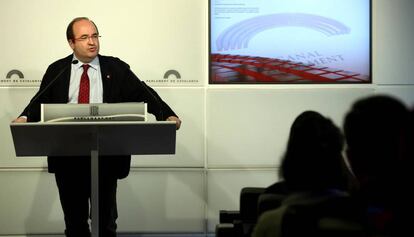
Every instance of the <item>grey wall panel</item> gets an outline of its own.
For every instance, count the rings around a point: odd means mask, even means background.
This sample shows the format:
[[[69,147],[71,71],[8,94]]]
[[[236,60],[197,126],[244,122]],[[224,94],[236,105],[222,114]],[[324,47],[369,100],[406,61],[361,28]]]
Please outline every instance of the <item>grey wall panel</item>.
[[[38,233],[63,233],[64,227],[64,223],[57,190],[54,179],[54,176],[43,171],[33,170],[35,171],[7,171],[1,170],[0,175],[0,185],[1,189],[0,196],[0,235],[13,235],[18,234],[23,235],[27,233],[35,234]]]
[[[204,174],[201,170],[185,171],[187,170],[177,171],[147,170],[140,169],[132,172],[128,178],[119,182],[119,191],[118,195],[119,211],[119,231],[126,232],[204,232],[204,209],[205,203]]]
[[[373,6],[373,41],[374,83],[379,84],[391,85],[400,84],[414,84],[413,70],[414,60],[414,45],[413,16],[412,11],[414,8],[414,1],[410,0],[400,0],[396,1],[382,0],[375,0]]]
[[[136,233],[151,232],[204,232],[204,209],[205,205],[204,172],[199,170],[182,170],[170,171],[141,169],[132,171],[128,178],[118,182],[118,210],[119,214],[118,227],[119,232],[132,232]],[[0,235],[32,234],[63,233],[64,227],[63,216],[54,179],[54,175],[36,170],[15,171],[11,170],[7,171],[3,170],[0,173],[0,186],[2,190],[0,194]]]
[[[206,78],[207,26],[207,1],[199,0],[149,0],[145,1],[123,0],[116,2],[108,0],[92,0],[87,2],[76,0],[69,2],[61,0],[56,1],[42,0],[32,1],[19,0],[0,2],[0,20],[3,25],[0,29],[0,51],[5,59],[0,65],[0,75],[6,75],[9,70],[14,69],[22,70],[29,79],[40,79],[46,68],[50,63],[71,53],[71,49],[67,43],[65,35],[67,24],[74,18],[80,16],[87,16],[95,21],[102,36],[100,40],[101,48],[100,53],[104,55],[113,55],[126,61],[141,79],[150,81],[151,85],[163,85],[168,83],[155,81],[164,79],[164,73],[172,68],[179,71],[182,76],[180,86],[189,85],[202,85]]]
[[[343,116],[355,99],[374,92],[373,88],[339,88],[281,89],[209,89],[207,97],[207,130],[208,138],[207,145],[208,167],[271,167],[277,165],[284,151],[290,127],[295,117],[305,110],[316,110],[333,119],[341,127]]]
[[[134,156],[133,161],[132,159],[133,166],[146,167],[204,167],[204,150],[205,146],[204,141],[204,126],[205,114],[204,110],[205,98],[205,90],[202,88],[160,88],[155,88],[160,95],[171,107],[175,111],[182,121],[182,125],[176,134],[176,155]],[[149,119],[156,120],[153,116]]]
[[[0,133],[2,137],[0,144],[0,167],[46,167],[46,161],[45,157],[22,157],[16,158],[15,152],[10,129],[10,124],[12,120],[18,116],[23,110],[37,90],[37,88],[0,88]]]
[[[378,86],[376,89],[376,93],[383,94],[388,94],[394,96],[398,98],[402,101],[409,107],[413,108],[414,110],[414,85],[401,85],[399,86]]]

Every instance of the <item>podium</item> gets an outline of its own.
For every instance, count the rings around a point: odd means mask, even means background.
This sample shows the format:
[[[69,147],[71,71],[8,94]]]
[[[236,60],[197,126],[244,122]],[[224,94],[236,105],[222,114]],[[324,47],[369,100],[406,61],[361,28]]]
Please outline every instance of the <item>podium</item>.
[[[10,126],[15,148],[16,156],[62,156],[62,158],[73,156],[91,156],[91,205],[92,209],[91,228],[93,237],[99,237],[99,155],[106,155],[175,154],[176,132],[176,127],[175,122],[166,121],[154,122],[118,122],[110,121],[101,122],[69,122],[49,123],[45,122],[29,123],[12,123]]]

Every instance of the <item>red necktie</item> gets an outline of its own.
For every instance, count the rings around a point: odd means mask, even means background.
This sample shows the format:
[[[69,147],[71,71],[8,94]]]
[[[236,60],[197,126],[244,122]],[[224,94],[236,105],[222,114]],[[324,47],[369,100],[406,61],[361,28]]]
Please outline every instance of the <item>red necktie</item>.
[[[79,89],[78,102],[79,104],[84,103],[89,103],[89,92],[90,94],[89,78],[87,72],[90,66],[89,64],[84,64],[82,65],[83,69],[83,72],[81,76],[80,84]]]

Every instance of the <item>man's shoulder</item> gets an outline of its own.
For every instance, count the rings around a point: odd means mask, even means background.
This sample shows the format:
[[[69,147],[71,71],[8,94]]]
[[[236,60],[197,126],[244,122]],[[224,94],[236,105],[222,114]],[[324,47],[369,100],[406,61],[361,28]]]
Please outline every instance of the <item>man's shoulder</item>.
[[[111,56],[99,55],[98,55],[100,62],[101,63],[118,64],[127,65],[125,62],[120,59],[116,57]],[[57,66],[70,63],[73,58],[73,54],[72,54],[57,60],[50,64],[50,66]]]
[[[120,59],[116,57],[99,55],[99,62],[101,69],[108,72],[117,73],[122,73],[126,71],[130,70],[130,66],[126,63]]]
[[[109,64],[122,65],[127,66],[127,63],[126,63],[120,59],[116,57],[111,56],[99,55],[98,55],[100,63]]]
[[[73,57],[72,53],[71,55],[69,55],[66,57],[59,59],[54,62],[50,64],[50,67],[54,67],[59,66],[70,63],[73,58]]]

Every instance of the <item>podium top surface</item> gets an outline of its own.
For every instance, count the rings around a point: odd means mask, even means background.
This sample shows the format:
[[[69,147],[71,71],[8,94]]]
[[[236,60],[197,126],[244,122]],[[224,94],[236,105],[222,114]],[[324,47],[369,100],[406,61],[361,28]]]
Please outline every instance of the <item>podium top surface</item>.
[[[98,151],[99,155],[128,155],[151,154],[175,154],[176,132],[176,127],[175,122],[171,121],[148,122],[136,121],[109,121],[91,122],[66,122],[50,123],[46,122],[26,123],[12,123],[10,126],[16,153],[17,156],[81,156],[90,155],[92,150]]]
[[[12,123],[11,122],[10,127],[16,127],[23,126],[21,127],[52,126],[95,126],[95,125],[99,126],[126,125],[138,125],[142,126],[151,125],[172,125],[176,126],[174,121],[158,121],[154,122],[138,121],[85,121],[83,122],[38,122],[16,123]]]

